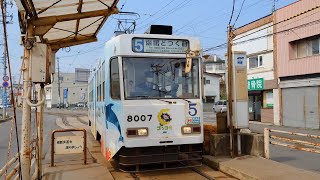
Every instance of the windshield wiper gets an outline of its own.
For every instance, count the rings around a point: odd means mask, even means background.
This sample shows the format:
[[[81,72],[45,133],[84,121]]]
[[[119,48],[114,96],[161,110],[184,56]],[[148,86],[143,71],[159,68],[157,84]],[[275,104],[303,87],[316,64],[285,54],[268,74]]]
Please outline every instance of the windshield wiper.
[[[157,100],[169,103],[170,104],[176,104],[171,101],[169,101],[161,99],[157,99]]]
[[[187,100],[188,99],[180,98],[183,100],[189,103],[190,105],[191,101]]]

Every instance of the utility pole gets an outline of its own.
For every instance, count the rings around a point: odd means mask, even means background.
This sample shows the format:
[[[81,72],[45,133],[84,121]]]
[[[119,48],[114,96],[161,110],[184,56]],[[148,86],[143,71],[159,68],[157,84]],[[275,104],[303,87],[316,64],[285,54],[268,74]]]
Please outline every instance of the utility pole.
[[[272,14],[275,10],[275,4],[277,0],[271,0],[273,1],[272,10]]]
[[[2,101],[3,109],[3,120],[6,116],[6,112],[7,100],[7,87],[3,87]],[[2,56],[3,64],[3,77],[6,77],[7,75],[7,56],[5,48],[5,46],[4,46],[3,53],[3,58]],[[11,16],[7,16],[7,10],[6,12],[7,7],[7,3],[8,2],[4,1],[4,11],[5,17],[4,17],[6,25],[7,24],[12,24],[12,14]],[[7,21],[7,17],[11,17],[11,20],[9,21]],[[10,0],[10,5],[12,5],[12,3]],[[4,40],[5,42],[5,36],[3,36]],[[6,44],[2,43],[1,45],[4,45]],[[12,86],[11,88],[13,88]]]
[[[234,135],[233,116],[233,74],[233,67],[232,48],[232,41],[234,36],[233,31],[233,26],[228,25],[228,47],[227,51],[228,65],[228,117],[229,121],[230,137],[230,152],[232,159],[234,156]]]
[[[58,72],[58,89],[59,103],[59,109],[61,109],[61,99],[60,84],[60,74],[59,61],[59,57],[57,57]]]
[[[2,103],[3,107],[3,111],[2,114],[3,114],[2,116],[4,120],[6,117],[6,112],[7,96],[7,87],[3,87]],[[3,77],[7,76],[7,62],[5,50],[4,51],[4,56],[2,57],[3,63]]]

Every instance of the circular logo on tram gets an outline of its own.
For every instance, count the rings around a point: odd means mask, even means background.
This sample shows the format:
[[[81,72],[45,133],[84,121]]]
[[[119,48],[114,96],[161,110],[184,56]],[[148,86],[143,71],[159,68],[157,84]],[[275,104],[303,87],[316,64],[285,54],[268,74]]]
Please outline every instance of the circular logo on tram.
[[[172,119],[169,113],[168,113],[170,109],[163,109],[159,111],[158,114],[158,120],[160,124],[161,125],[163,126],[169,124]]]

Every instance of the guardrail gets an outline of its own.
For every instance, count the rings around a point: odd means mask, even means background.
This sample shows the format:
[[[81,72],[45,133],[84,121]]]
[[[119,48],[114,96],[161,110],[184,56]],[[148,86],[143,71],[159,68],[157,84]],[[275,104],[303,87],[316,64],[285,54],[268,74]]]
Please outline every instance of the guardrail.
[[[307,134],[301,133],[289,132],[287,131],[277,130],[265,128],[264,131],[264,148],[265,158],[269,159],[270,158],[270,154],[269,145],[271,144],[289,148],[299,150],[320,154],[320,143],[301,140],[296,139],[287,137],[283,137],[269,134],[272,132],[289,135],[293,135],[298,136],[311,138],[320,139],[320,136],[316,135]],[[272,141],[274,140],[279,140],[277,141]],[[281,141],[283,142],[278,142]],[[287,144],[290,143],[292,144]]]
[[[0,179],[4,174],[5,176],[5,172],[19,159],[19,153],[18,153],[10,160],[6,164],[0,171]],[[18,162],[15,167],[8,173],[4,179],[11,179],[15,174],[20,172],[20,165]],[[15,179],[19,179],[19,173],[15,178]]]
[[[87,139],[86,130],[84,129],[78,128],[75,128],[71,129],[64,129],[56,130],[52,131],[51,136],[51,165],[53,168],[54,164],[54,158],[55,150],[54,146],[55,142],[55,133],[60,132],[67,132],[78,131],[82,131],[83,133],[83,139],[84,137],[83,146],[83,150],[84,164],[86,164],[87,160],[87,155],[86,151],[87,143]]]

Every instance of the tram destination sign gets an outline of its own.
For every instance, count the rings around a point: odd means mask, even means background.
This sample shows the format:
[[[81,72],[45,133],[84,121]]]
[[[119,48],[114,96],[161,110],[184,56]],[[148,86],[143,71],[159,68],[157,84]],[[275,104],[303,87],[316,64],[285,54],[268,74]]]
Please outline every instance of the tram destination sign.
[[[133,38],[132,41],[132,48],[133,52],[144,53],[159,53],[178,54],[185,54],[186,50],[189,49],[189,42],[188,40],[168,39],[161,39],[143,38]]]

